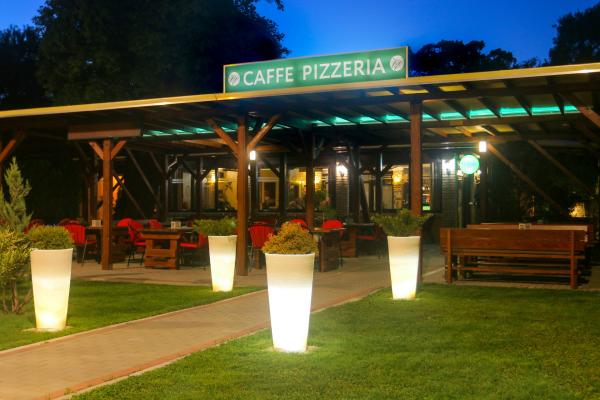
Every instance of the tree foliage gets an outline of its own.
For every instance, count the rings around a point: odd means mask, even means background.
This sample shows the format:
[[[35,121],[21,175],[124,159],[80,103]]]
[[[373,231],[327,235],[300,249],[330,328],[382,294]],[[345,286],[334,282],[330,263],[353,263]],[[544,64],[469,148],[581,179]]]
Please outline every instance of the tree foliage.
[[[39,36],[34,28],[28,27],[21,29],[13,26],[0,32],[0,109],[13,109],[44,105],[48,102],[44,95],[44,90],[36,78],[36,73],[38,57]]]
[[[433,75],[507,69],[513,68],[517,66],[517,61],[511,52],[501,49],[494,49],[485,54],[484,50],[485,46],[485,41],[471,41],[466,44],[462,41],[441,40],[439,42],[425,45],[415,53],[411,55],[411,71],[413,75]]]
[[[555,27],[557,31],[557,36],[553,39],[554,45],[549,53],[551,65],[595,62],[600,60],[600,2],[582,12],[570,13],[565,15],[559,19]]]
[[[5,181],[8,188],[8,198],[6,198],[2,184],[0,187],[0,225],[15,232],[23,232],[29,223],[32,215],[27,213],[26,204],[26,198],[31,190],[29,183],[23,179],[15,158],[13,158],[11,163],[5,174]]]
[[[23,298],[20,293],[20,288],[30,273],[29,263],[30,255],[30,244],[26,235],[20,232],[15,232],[4,228],[0,228],[0,286],[3,312],[20,313],[25,305],[31,300],[31,288]]]
[[[276,58],[288,53],[281,43],[283,36],[274,22],[258,14],[255,6],[256,0],[100,0],[47,0],[34,20],[43,37],[40,46],[40,63],[38,77],[56,103],[73,103],[177,95],[221,90],[222,68],[224,64]],[[276,0],[277,7],[282,8],[284,4]]]

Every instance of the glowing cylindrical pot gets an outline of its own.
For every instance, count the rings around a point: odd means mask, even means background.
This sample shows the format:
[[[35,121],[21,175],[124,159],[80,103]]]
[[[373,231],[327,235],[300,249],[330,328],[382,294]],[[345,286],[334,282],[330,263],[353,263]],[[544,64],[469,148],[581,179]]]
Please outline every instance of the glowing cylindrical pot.
[[[309,325],[311,302],[315,253],[310,254],[293,255],[281,254],[266,254],[268,293],[273,343],[275,350],[287,352],[305,352],[307,348],[307,341]]]
[[[237,235],[231,235],[227,236],[208,236],[209,246],[210,262],[213,291],[218,292],[227,292],[233,289],[236,255],[236,251]]]
[[[388,236],[388,244],[390,271],[393,299],[414,299],[416,295],[418,273],[420,253],[420,236],[398,237],[392,236]]]
[[[66,325],[70,286],[73,248],[68,249],[54,250],[38,250],[36,249],[31,252],[31,270],[35,312],[37,329],[41,331],[59,331],[65,329]]]

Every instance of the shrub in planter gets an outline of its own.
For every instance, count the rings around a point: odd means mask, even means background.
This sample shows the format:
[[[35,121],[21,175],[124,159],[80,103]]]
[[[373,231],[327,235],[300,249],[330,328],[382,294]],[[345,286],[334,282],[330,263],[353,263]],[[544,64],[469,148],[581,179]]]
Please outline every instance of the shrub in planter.
[[[31,241],[31,271],[37,329],[41,331],[56,331],[64,329],[66,325],[70,285],[73,250],[73,242],[70,234],[64,227],[39,226],[31,229],[28,235]]]
[[[424,223],[428,220],[430,216],[419,216],[412,214],[410,210],[403,209],[394,214],[381,214],[372,216],[372,220],[380,226],[388,236],[388,246],[392,291],[394,299],[414,299],[416,295],[416,289],[418,276],[418,271],[420,260],[420,251],[421,229]]]
[[[298,225],[293,223],[286,223],[281,228],[277,235],[271,236],[262,249],[266,257],[269,304],[273,342],[275,350],[289,352],[306,352],[309,325],[314,263],[317,246],[312,236]]]
[[[237,234],[235,234],[236,230],[237,222],[235,218],[226,217],[218,220],[204,219],[194,221],[194,228],[198,233],[208,237],[210,262],[211,268],[211,276],[213,291],[220,291],[227,292],[233,289],[236,255]]]
[[[0,289],[2,293],[2,308],[4,313],[21,313],[24,306],[30,302],[32,293],[30,288],[25,297],[20,294],[19,289],[29,276],[30,242],[25,234],[7,229],[0,229]]]

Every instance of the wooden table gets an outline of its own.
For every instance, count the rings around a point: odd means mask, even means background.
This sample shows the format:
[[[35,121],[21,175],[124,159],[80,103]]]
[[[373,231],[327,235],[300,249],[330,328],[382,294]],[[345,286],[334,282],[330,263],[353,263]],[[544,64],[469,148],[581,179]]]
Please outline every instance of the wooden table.
[[[122,227],[112,226],[111,255],[111,263],[123,262],[127,259],[130,243],[130,239],[128,227]],[[98,248],[98,255],[97,257],[99,263],[100,261],[100,254],[102,254],[102,227],[96,227],[88,226],[86,229],[86,234],[90,234],[95,235]]]
[[[311,233],[318,238],[319,254],[318,253],[319,269],[320,272],[325,272],[339,268],[341,254],[340,239],[341,235],[345,230],[345,228],[337,228],[325,229],[316,227],[311,230]]]
[[[179,242],[184,234],[192,232],[194,228],[185,227],[175,229],[166,228],[162,229],[144,229],[140,230],[142,237],[146,244],[146,248],[144,256],[144,267],[164,267],[172,269],[178,269]]]

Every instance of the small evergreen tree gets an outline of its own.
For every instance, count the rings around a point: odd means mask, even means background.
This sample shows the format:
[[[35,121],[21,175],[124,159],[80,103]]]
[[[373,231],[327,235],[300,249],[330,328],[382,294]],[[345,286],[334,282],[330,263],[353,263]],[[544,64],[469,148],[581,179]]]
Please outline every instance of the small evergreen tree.
[[[0,223],[5,228],[17,232],[23,232],[28,225],[31,219],[31,214],[28,214],[26,208],[26,199],[31,189],[29,183],[23,179],[22,174],[14,157],[11,163],[5,174],[5,181],[8,188],[8,200],[6,197],[2,185],[0,185]]]

